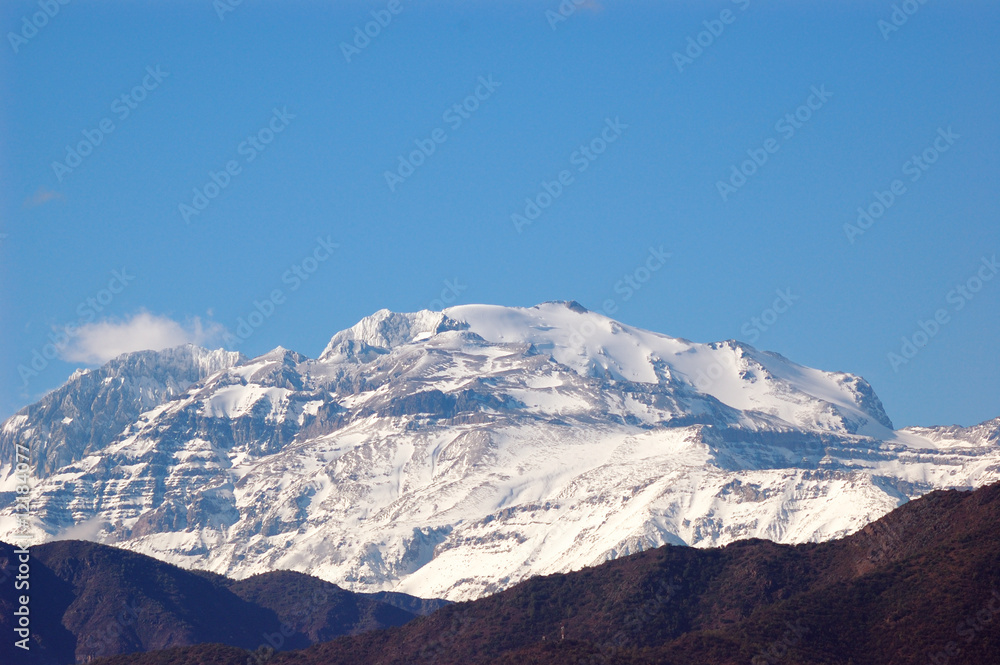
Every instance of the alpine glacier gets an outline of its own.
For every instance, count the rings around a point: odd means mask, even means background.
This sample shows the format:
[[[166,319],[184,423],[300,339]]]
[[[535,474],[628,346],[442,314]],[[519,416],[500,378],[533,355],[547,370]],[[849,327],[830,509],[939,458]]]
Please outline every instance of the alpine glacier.
[[[412,313],[377,312],[334,336],[317,360],[280,347],[257,358],[193,347],[127,354],[98,369],[76,373],[67,384],[4,422],[0,437],[0,541],[14,532],[14,445],[30,447],[36,475],[31,504],[39,539],[88,536],[177,564],[240,577],[278,568],[306,572],[356,591],[390,590],[454,600],[476,599],[534,575],[568,571],[666,543],[708,547],[755,536],[785,543],[827,540],[854,532],[910,499],[937,488],[971,488],[1000,480],[1000,418],[973,427],[909,428],[896,431],[871,387],[859,376],[811,369],[736,341],[702,344],[629,327],[571,302],[549,302],[530,308],[472,305]]]

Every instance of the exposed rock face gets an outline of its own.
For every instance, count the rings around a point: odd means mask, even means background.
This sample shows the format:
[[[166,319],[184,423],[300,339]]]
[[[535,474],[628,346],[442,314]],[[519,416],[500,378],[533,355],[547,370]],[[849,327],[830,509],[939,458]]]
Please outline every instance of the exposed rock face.
[[[126,354],[95,370],[79,371],[64,385],[6,421],[0,431],[0,461],[14,459],[14,442],[26,445],[32,450],[44,451],[33,472],[43,477],[55,470],[103,448],[137,420],[139,415],[183,393],[192,385],[223,369],[247,360],[242,354],[220,350],[212,351],[190,345],[158,352],[144,351]]]

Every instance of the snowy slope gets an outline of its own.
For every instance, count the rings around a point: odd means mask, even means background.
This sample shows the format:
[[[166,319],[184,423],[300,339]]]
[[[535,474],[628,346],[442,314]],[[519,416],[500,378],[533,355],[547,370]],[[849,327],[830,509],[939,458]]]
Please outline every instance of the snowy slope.
[[[14,459],[14,441],[35,451],[44,451],[36,472],[44,475],[65,464],[78,460],[86,453],[99,450],[116,437],[143,412],[179,395],[192,385],[223,369],[246,361],[242,354],[220,350],[210,351],[191,344],[159,352],[145,351],[125,354],[94,370],[76,370],[65,384],[9,419],[0,428],[0,464]],[[0,480],[0,492],[4,489]]]
[[[714,546],[753,536],[789,543],[822,540],[853,532],[897,506],[936,487],[976,487],[1000,478],[1000,419],[975,427],[894,430],[870,386],[857,376],[811,369],[737,342],[698,344],[626,326],[572,303],[545,303],[530,309],[478,305],[406,314],[382,310],[335,336],[315,361],[281,348],[254,359],[231,362],[145,410],[101,445],[35,441],[38,451],[66,445],[82,453],[48,472],[34,492],[40,531],[50,538],[82,525],[102,540],[177,563],[241,577],[280,567],[306,571],[358,591],[396,590],[426,597],[475,598],[533,575],[570,570],[665,543]],[[3,425],[10,439],[46,429],[31,406]],[[0,514],[0,539],[14,527],[9,508]]]

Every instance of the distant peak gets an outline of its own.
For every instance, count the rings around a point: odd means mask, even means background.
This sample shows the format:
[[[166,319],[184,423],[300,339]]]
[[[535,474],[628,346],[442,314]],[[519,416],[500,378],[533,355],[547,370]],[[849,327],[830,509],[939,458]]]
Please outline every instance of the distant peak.
[[[191,343],[185,343],[180,345],[157,350],[151,349],[132,351],[123,353],[107,362],[104,366],[111,366],[135,362],[143,360],[157,362],[208,362],[216,364],[234,365],[247,359],[241,353],[220,348],[216,349],[210,349]]]
[[[557,305],[565,307],[570,310],[584,315],[590,311],[575,300],[553,300],[543,302],[536,306],[537,309],[545,305]]]
[[[359,348],[363,349],[367,348],[388,350],[424,337],[452,330],[462,330],[468,328],[468,324],[454,319],[441,312],[427,310],[411,313],[396,313],[384,308],[360,321],[350,328],[337,333],[331,340],[320,356],[320,360],[326,360],[341,354],[349,355]]]
[[[272,361],[291,361],[297,363],[302,361],[305,357],[298,353],[282,346],[278,346],[262,355],[257,359]]]
[[[67,383],[86,375],[93,370],[89,368],[77,368],[69,377],[67,380]]]

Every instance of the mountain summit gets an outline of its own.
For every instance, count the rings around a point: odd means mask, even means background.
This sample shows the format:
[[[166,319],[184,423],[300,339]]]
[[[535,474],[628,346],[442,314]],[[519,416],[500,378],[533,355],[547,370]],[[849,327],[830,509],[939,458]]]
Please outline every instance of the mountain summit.
[[[356,591],[400,590],[417,596],[467,600],[502,589],[532,575],[568,571],[665,544],[716,546],[753,536],[788,543],[826,540],[854,532],[906,501],[938,488],[972,488],[1000,479],[1000,418],[972,428],[895,429],[870,385],[855,375],[811,369],[736,341],[700,344],[627,326],[570,302],[549,302],[530,308],[472,305],[412,313],[377,312],[334,336],[317,360],[280,348],[254,359],[203,350],[193,354],[175,388],[141,397],[123,388],[163,374],[156,359],[177,358],[178,350],[147,354],[149,361],[133,365],[131,353],[93,372],[109,387],[86,393],[80,377],[7,421],[0,431],[0,452],[29,441],[44,476],[32,494],[39,530],[52,538],[89,531],[92,538],[182,565],[242,577],[277,569],[301,570]],[[13,490],[13,469],[5,455],[0,471],[0,492]],[[0,540],[15,528],[10,506],[0,512]],[[89,426],[60,430],[57,423],[84,415]],[[220,359],[206,374],[204,353]]]

